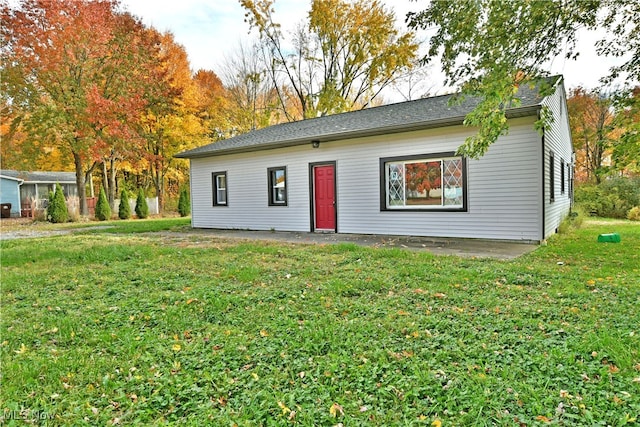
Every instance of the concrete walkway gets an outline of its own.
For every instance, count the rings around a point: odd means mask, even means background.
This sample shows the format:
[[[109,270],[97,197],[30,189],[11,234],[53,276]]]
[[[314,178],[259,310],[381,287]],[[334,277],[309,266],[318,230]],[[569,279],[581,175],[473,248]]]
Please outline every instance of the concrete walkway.
[[[465,257],[490,258],[507,260],[519,257],[536,249],[538,245],[534,244],[504,241],[496,241],[476,239],[433,238],[427,237],[353,234],[333,233],[313,233],[270,231],[227,230],[215,229],[193,229],[187,232],[183,231],[179,233],[214,238],[280,241],[289,243],[318,244],[352,243],[365,246],[384,248],[398,248],[419,251],[425,251],[440,255],[455,255]],[[169,235],[173,232],[163,232]]]

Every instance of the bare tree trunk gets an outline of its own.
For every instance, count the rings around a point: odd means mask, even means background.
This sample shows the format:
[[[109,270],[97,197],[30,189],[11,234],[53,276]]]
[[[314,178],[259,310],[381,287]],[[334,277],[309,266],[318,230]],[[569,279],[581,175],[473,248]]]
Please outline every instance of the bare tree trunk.
[[[85,179],[85,175],[81,157],[78,152],[73,152],[74,163],[75,169],[77,190],[79,201],[79,208],[81,216],[88,216],[88,210],[86,198]]]

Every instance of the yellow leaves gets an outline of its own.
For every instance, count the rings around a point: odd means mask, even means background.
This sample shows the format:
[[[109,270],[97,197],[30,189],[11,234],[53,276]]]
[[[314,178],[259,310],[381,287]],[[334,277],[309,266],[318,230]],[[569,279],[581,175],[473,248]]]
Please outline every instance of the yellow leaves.
[[[344,415],[344,410],[342,406],[337,403],[334,402],[331,406],[329,410],[330,415],[335,418],[339,415],[341,416]]]
[[[267,331],[264,329],[260,330],[260,333],[259,333],[261,337],[268,337],[269,335],[268,331]]]
[[[278,406],[282,409],[282,414],[285,415],[291,412],[291,409],[286,406],[283,402],[279,401],[277,402]]]
[[[173,343],[172,349],[174,352],[178,352],[181,351],[181,345],[177,343],[175,343],[174,345]]]
[[[551,419],[545,416],[541,415],[540,415],[536,417],[535,416],[535,420],[547,423],[551,422]]]
[[[22,343],[21,342],[20,348],[18,350],[14,350],[15,353],[18,354],[24,354],[28,352],[28,348]]]
[[[437,419],[435,419],[431,424],[431,426],[436,427],[442,427],[442,423],[441,420]]]

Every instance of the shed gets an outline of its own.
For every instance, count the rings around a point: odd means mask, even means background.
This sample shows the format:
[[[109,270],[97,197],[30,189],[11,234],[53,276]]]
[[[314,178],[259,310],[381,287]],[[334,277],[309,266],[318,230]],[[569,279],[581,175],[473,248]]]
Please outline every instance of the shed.
[[[462,125],[465,116],[479,101],[469,98],[460,103],[453,103],[451,94],[272,126],[180,153],[176,157],[190,159],[192,227],[205,228],[404,235],[540,242],[553,233],[570,210],[573,154],[566,105],[566,96],[562,76],[549,79],[554,89],[552,95],[541,97],[538,89],[523,85],[518,91],[519,105],[508,109],[509,134],[501,136],[481,159],[475,160],[456,154],[456,150],[475,130]],[[551,125],[542,132],[533,128],[545,106],[553,117]]]

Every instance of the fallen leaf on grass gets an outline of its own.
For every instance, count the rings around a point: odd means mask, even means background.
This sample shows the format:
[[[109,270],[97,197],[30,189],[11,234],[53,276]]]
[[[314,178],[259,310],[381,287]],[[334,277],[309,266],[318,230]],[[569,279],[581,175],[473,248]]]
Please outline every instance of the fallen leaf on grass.
[[[435,292],[434,297],[439,298],[446,298],[446,294],[442,293],[436,293]]]
[[[283,403],[284,402],[278,401],[277,403],[280,408],[282,409],[282,413],[283,415],[288,413],[292,411]]]
[[[545,416],[540,415],[535,418],[537,421],[541,421],[547,423],[551,422],[551,419]]]
[[[344,415],[344,411],[342,406],[336,403],[333,403],[329,410],[330,413],[332,417],[336,417],[339,413],[339,415]]]
[[[266,330],[262,329],[260,332],[260,336],[263,337],[268,337],[269,335],[269,334]]]
[[[437,427],[441,427],[442,425],[442,424],[441,420],[438,419],[434,420],[431,424],[432,426]]]

